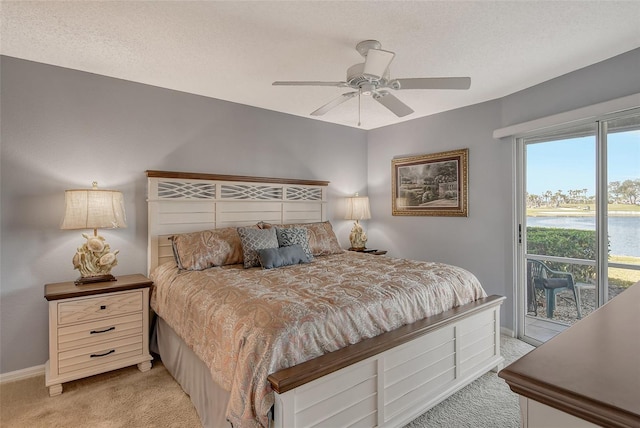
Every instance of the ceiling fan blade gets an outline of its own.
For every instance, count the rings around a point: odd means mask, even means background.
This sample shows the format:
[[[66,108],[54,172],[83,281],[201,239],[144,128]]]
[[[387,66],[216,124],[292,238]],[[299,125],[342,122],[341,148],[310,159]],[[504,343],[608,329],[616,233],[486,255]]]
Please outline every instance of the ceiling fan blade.
[[[382,78],[384,75],[395,55],[395,53],[378,49],[369,49],[367,53],[363,71],[364,75],[378,79]]]
[[[395,89],[461,89],[465,90],[470,88],[471,80],[469,77],[444,77],[442,78],[407,78],[395,79],[388,83],[388,87]]]
[[[378,91],[373,94],[373,98],[392,112],[399,117],[403,117],[410,114],[414,112],[412,109],[390,93],[386,91]]]
[[[277,86],[323,86],[340,87],[344,87],[348,86],[346,82],[336,82],[314,81],[276,81],[271,84]]]
[[[332,109],[353,97],[359,93],[357,92],[350,92],[342,94],[341,96],[333,100],[314,111],[310,115],[318,116],[323,115]]]

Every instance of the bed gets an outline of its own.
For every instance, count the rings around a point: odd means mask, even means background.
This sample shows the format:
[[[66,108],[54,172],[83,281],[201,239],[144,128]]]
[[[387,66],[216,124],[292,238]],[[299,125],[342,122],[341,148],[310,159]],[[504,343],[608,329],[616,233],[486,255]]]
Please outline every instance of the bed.
[[[344,251],[339,246],[327,217],[327,182],[155,171],[148,171],[149,273],[154,282],[151,304],[157,315],[155,332],[157,349],[165,366],[191,398],[204,426],[272,426],[279,427],[318,426],[399,426],[405,424],[489,370],[501,368],[499,309],[504,297],[486,295],[476,278],[466,270],[452,266]],[[268,249],[253,241],[269,239]]]

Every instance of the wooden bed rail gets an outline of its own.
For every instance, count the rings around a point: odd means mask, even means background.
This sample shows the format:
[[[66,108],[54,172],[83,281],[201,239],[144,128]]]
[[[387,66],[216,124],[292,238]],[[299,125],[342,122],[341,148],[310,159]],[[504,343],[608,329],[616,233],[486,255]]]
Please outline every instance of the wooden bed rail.
[[[438,329],[445,325],[455,322],[478,313],[492,306],[500,305],[507,297],[492,295],[471,303],[454,308],[444,312],[404,326],[358,343],[318,357],[292,367],[278,371],[267,377],[274,391],[281,394],[329,374],[395,347],[411,341]]]

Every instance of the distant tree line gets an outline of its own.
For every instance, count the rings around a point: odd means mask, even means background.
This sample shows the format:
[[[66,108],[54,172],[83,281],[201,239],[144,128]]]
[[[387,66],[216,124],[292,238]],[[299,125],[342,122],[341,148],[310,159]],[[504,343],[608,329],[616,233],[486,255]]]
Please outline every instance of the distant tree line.
[[[558,207],[564,204],[591,204],[595,203],[595,195],[587,195],[587,189],[581,189],[577,190],[568,190],[566,194],[561,190],[554,192],[548,190],[540,195],[527,193],[527,206],[531,208],[547,206]],[[613,181],[608,184],[608,190],[609,204],[638,204],[640,200],[640,179],[636,179],[632,180],[628,179],[623,181]]]

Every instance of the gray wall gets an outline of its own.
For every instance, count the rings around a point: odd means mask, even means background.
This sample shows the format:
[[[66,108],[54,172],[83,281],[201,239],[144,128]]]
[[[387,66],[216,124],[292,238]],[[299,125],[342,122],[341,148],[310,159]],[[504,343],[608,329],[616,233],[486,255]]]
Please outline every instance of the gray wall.
[[[479,279],[489,294],[511,295],[511,248],[510,244],[511,224],[511,203],[512,187],[511,183],[512,145],[495,141],[492,137],[493,130],[499,126],[501,113],[499,101],[492,101],[376,130],[369,131],[369,194],[371,198],[372,219],[369,225],[369,241],[389,249],[391,255],[458,265],[474,273]],[[468,179],[468,217],[443,217],[391,216],[391,160],[396,157],[439,152],[463,148],[469,148]]]
[[[6,57],[0,58],[1,109],[0,218],[0,373],[42,364],[47,358],[47,309],[43,294],[43,283],[70,280],[78,276],[71,266],[71,258],[82,238],[77,231],[59,231],[65,188],[86,187],[95,179],[104,187],[124,191],[129,229],[103,232],[113,249],[121,249],[116,274],[146,271],[146,236],[145,169],[158,169],[330,180],[330,216],[342,245],[347,247],[350,222],[342,220],[344,212],[343,197],[357,191],[370,196],[373,219],[366,223],[370,246],[387,249],[395,256],[452,263],[474,271],[490,294],[504,294],[510,299],[503,308],[503,325],[513,329],[513,187],[513,144],[492,139],[492,130],[520,122],[640,92],[640,49],[496,100],[367,132],[182,93]],[[398,156],[436,152],[469,147],[469,217],[391,217],[391,158]]]
[[[535,119],[594,104],[622,97],[640,92],[640,47],[607,60],[559,77],[508,96],[501,99],[502,118],[498,128]]]
[[[500,141],[493,139],[492,134],[495,129],[633,94],[640,93],[640,48],[608,60],[546,82],[500,99],[371,131],[368,135],[368,186],[373,219],[369,223],[369,243],[391,250],[389,254],[423,260],[441,261],[464,267],[477,275],[489,294],[505,295],[509,298],[502,308],[502,325],[514,330],[513,289],[515,227],[514,220],[514,169],[515,145],[507,139]],[[391,158],[415,154],[435,153],[459,148],[469,148],[469,216],[465,218],[423,217],[395,217],[391,215]]]
[[[42,364],[48,359],[48,311],[42,288],[45,283],[72,280],[79,276],[70,263],[76,248],[82,243],[81,231],[59,230],[63,212],[65,188],[88,188],[95,179],[101,187],[122,190],[125,196],[128,229],[102,231],[112,248],[120,250],[118,266],[113,271],[115,275],[146,271],[146,241],[147,219],[145,170],[150,169],[329,180],[329,215],[342,245],[348,247],[349,221],[344,220],[344,197],[357,192],[366,193],[366,132],[360,130],[164,89],[7,57],[1,57],[1,142],[0,317],[0,372],[4,373]]]

